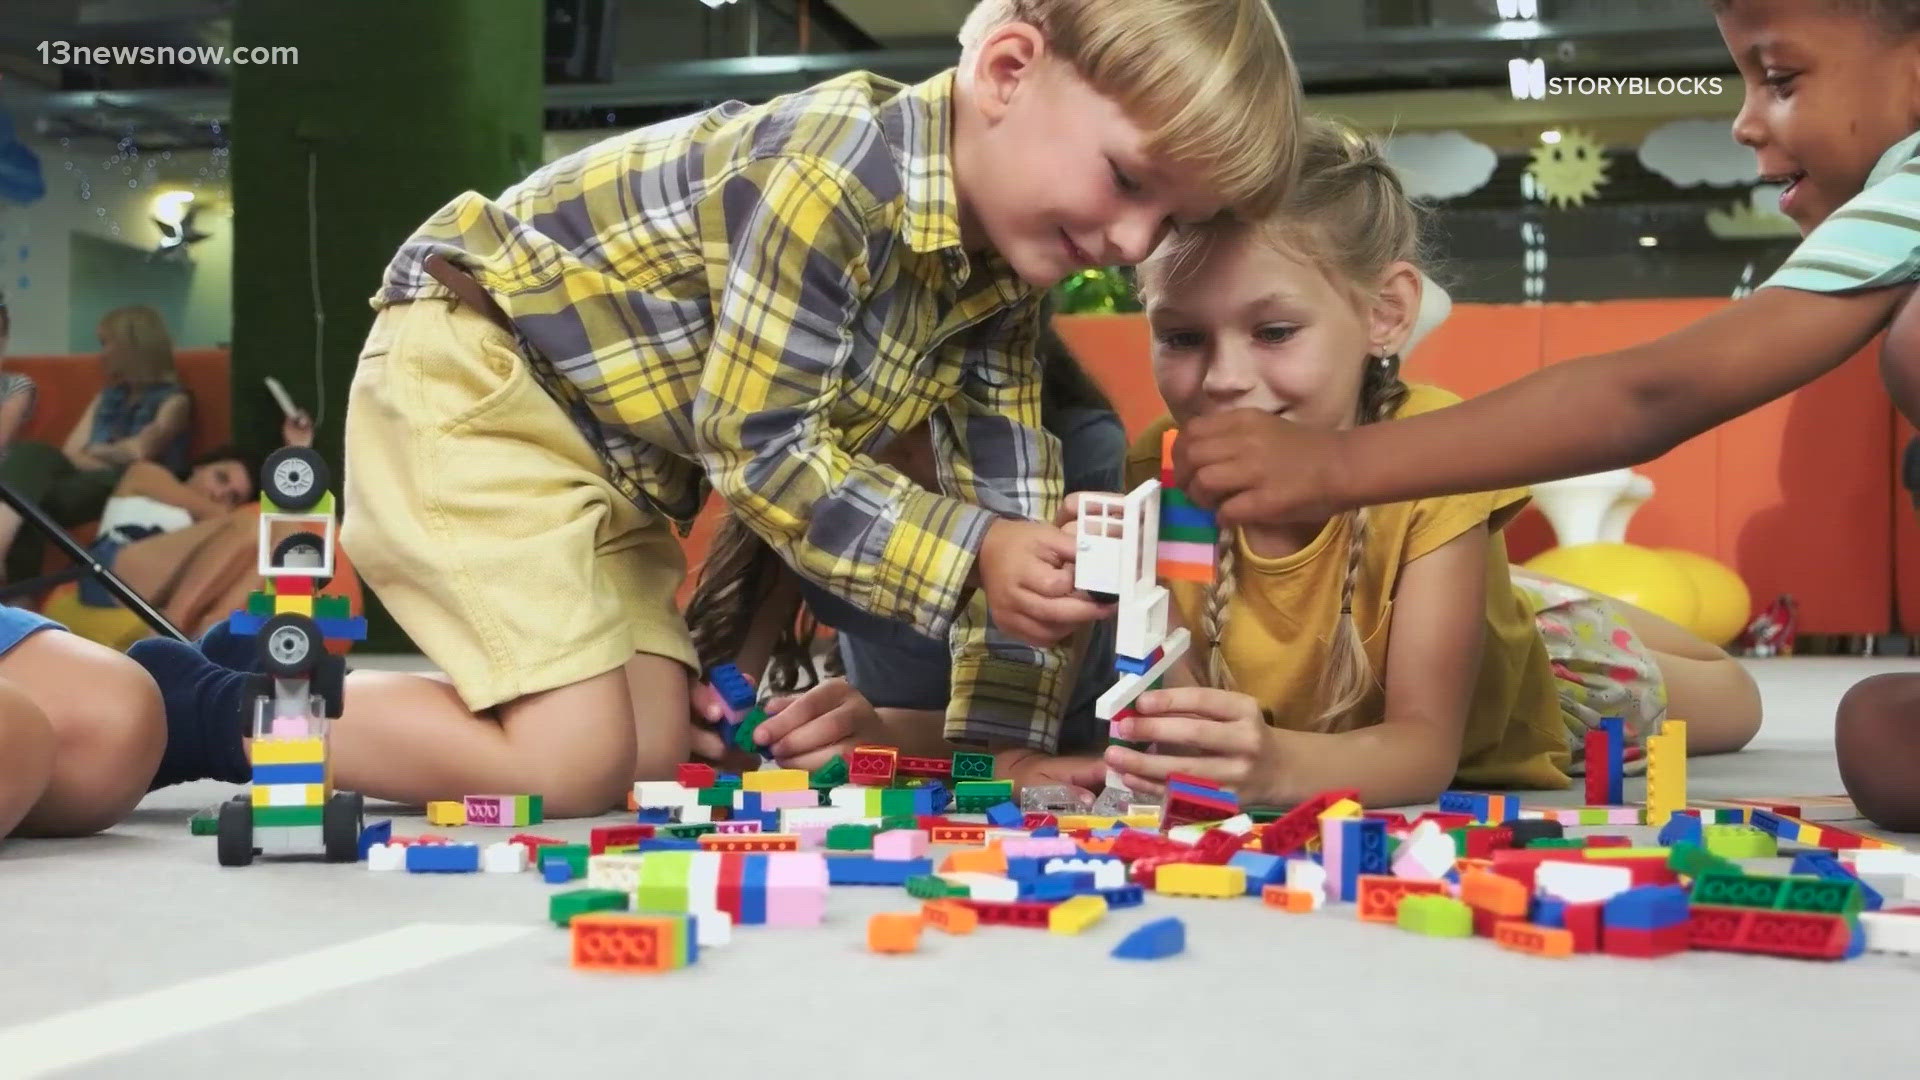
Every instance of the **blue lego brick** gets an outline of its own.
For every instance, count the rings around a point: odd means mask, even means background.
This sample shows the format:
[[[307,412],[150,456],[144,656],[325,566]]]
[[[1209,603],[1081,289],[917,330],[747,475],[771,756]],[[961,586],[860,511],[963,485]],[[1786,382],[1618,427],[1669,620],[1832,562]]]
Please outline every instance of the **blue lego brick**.
[[[1179,780],[1170,780],[1164,785],[1168,795],[1182,794],[1208,802],[1222,802],[1231,803],[1237,810],[1238,798],[1233,792],[1220,788],[1202,785]]]
[[[708,671],[708,681],[728,706],[742,712],[752,707],[756,701],[755,691],[750,683],[733,663],[721,663]]]
[[[1606,901],[1602,910],[1602,924],[1605,929],[1655,930],[1687,922],[1689,917],[1688,889],[1678,885],[1632,887]]]
[[[1661,846],[1670,847],[1676,843],[1686,842],[1702,846],[1702,823],[1697,815],[1676,811],[1659,831],[1656,842]]]
[[[326,782],[326,763],[321,762],[255,765],[252,770],[252,783],[256,785],[297,784],[321,784]]]
[[[1623,804],[1624,734],[1624,720],[1620,717],[1604,717],[1601,722],[1601,727],[1606,733],[1607,760],[1605,764],[1607,772],[1606,802],[1610,805]]]
[[[230,633],[237,637],[251,637],[256,635],[267,620],[266,616],[253,615],[245,612],[236,610],[229,618],[227,624]]]
[[[952,802],[952,793],[946,785],[938,780],[933,780],[917,790],[916,802],[922,793],[927,800],[928,809],[923,812],[929,815],[942,814]]]
[[[1285,861],[1282,857],[1253,851],[1242,850],[1233,854],[1228,865],[1239,866],[1246,872],[1246,895],[1259,897],[1264,886],[1270,884],[1284,884],[1285,872]]]
[[[1171,504],[1163,501],[1159,511],[1159,522],[1162,527],[1217,529],[1218,523],[1212,512],[1198,506]]]
[[[480,864],[480,852],[477,844],[415,844],[406,848],[406,868],[409,872],[426,873],[457,873],[478,872]]]
[[[1799,829],[1798,825],[1789,822],[1775,813],[1757,809],[1752,812],[1749,824],[1769,834],[1777,839],[1785,836],[1797,838]]]
[[[748,854],[743,861],[741,884],[740,921],[742,925],[764,925],[767,917],[766,911],[768,862],[766,854]]]
[[[876,860],[868,856],[834,856],[827,859],[830,885],[904,886],[908,878],[933,874],[933,862],[929,858],[889,861]]]
[[[1052,874],[1021,883],[1020,890],[1020,899],[1041,902],[1063,901],[1077,893],[1078,878],[1084,877],[1091,886],[1091,875]]]
[[[1126,674],[1144,675],[1153,664],[1149,660],[1116,655],[1115,660],[1115,669],[1117,673]]]
[[[1031,830],[1030,835],[1034,838],[1056,838],[1061,834],[1057,825],[1044,825]]]
[[[1352,864],[1359,874],[1386,874],[1389,870],[1387,839],[1384,822],[1376,819],[1361,819],[1343,824],[1345,847],[1342,860],[1343,864]]]
[[[683,930],[683,935],[686,945],[686,964],[690,966],[697,961],[699,950],[697,928],[697,918],[692,912],[684,916],[685,922]]]
[[[744,791],[739,793],[735,809],[741,813],[750,815],[763,813],[762,798],[760,792]]]
[[[1024,819],[1024,815],[1015,803],[1007,801],[988,808],[986,816],[990,824],[1002,828],[1018,828]]]
[[[674,807],[648,807],[639,809],[636,815],[636,822],[643,824],[669,824],[674,822]]]
[[[1475,821],[1485,821],[1489,814],[1490,800],[1487,794],[1461,791],[1446,791],[1439,797],[1438,808],[1442,813],[1471,815]]]
[[[1539,926],[1553,928],[1564,928],[1567,902],[1555,897],[1539,896],[1534,899],[1531,922]]]
[[[640,840],[636,848],[636,853],[644,853],[660,851],[696,851],[701,849],[697,839],[686,839],[671,837],[657,836]]]
[[[323,638],[329,641],[345,641],[356,642],[363,641],[366,636],[366,620],[361,615],[348,618],[315,618],[316,627]]]
[[[1047,860],[1037,857],[1008,857],[1005,876],[1016,881],[1034,881],[1045,875],[1044,864]]]
[[[1795,875],[1808,874],[1825,879],[1844,881],[1850,880],[1858,882],[1865,910],[1878,911],[1883,907],[1884,897],[1833,856],[1823,851],[1802,853],[1796,856],[1788,872]]]
[[[1849,943],[1842,955],[1841,959],[1853,959],[1863,954],[1866,948],[1866,941],[1863,924],[1857,919],[1852,919],[1850,923],[1850,934]]]
[[[387,818],[367,825],[363,828],[358,841],[359,861],[365,861],[368,857],[371,847],[377,844],[385,844],[390,840],[392,831],[392,821]]]
[[[1144,924],[1133,931],[1114,948],[1111,954],[1114,958],[1148,960],[1169,957],[1185,950],[1185,928],[1181,919],[1169,917]]]
[[[560,884],[569,882],[574,878],[571,866],[565,858],[545,858],[541,864],[543,879],[547,884]]]
[[[1141,906],[1144,902],[1144,887],[1136,885],[1127,885],[1112,889],[1097,890],[1097,894],[1106,899],[1109,909]]]
[[[716,785],[740,787],[742,783],[742,778],[740,774],[736,773],[721,773],[716,776]]]

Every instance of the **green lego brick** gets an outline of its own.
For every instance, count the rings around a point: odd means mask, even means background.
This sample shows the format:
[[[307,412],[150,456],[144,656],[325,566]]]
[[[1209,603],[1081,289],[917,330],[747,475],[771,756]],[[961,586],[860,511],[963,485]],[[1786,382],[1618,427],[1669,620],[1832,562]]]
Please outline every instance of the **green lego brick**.
[[[314,603],[314,618],[319,619],[347,619],[352,617],[351,606],[348,597],[331,595],[316,595]]]
[[[583,844],[559,844],[539,846],[535,857],[543,865],[548,860],[557,858],[563,860],[567,863],[574,878],[580,878],[586,876],[588,860],[590,856],[590,846]]]
[[[218,806],[195,813],[190,820],[190,833],[195,836],[218,835]]]
[[[246,614],[263,617],[271,617],[274,613],[275,602],[273,595],[265,591],[257,590],[250,593],[247,599],[246,608]]]
[[[949,882],[935,875],[921,875],[908,878],[905,884],[908,894],[919,899],[934,900],[952,898],[967,898],[971,895],[969,887]]]
[[[660,825],[657,830],[658,835],[679,839],[696,839],[700,836],[716,832],[717,825],[708,821],[698,823],[683,823]]]
[[[1170,525],[1163,521],[1160,527],[1158,540],[1170,542],[1191,542],[1207,544],[1218,543],[1219,533],[1217,528]]]
[[[1012,780],[981,781],[967,780],[956,783],[954,793],[956,797],[970,796],[975,797],[999,797],[1003,802],[1012,799]]]
[[[642,912],[661,913],[678,913],[688,911],[690,897],[691,851],[654,852],[645,858],[636,895],[635,909]]]
[[[556,926],[567,927],[574,916],[599,911],[626,911],[629,907],[629,895],[623,891],[608,889],[584,888],[552,894],[549,903],[549,917]]]
[[[316,825],[322,825],[324,821],[324,806],[254,806],[253,811],[253,823],[256,828]]]
[[[1707,870],[1695,878],[1690,897],[1692,902],[1727,906],[1775,909],[1784,891],[1784,879],[1775,877],[1736,875]]]
[[[823,788],[830,789],[847,783],[849,776],[848,766],[843,756],[838,755],[809,775],[809,786],[813,788]]]
[[[1774,836],[1746,824],[1710,824],[1703,827],[1702,834],[1705,848],[1711,854],[1727,859],[1756,858],[1769,858],[1777,856],[1777,842]]]
[[[527,808],[527,823],[534,825],[541,824],[544,820],[543,797],[540,793],[521,797],[526,800]]]
[[[1706,871],[1695,878],[1691,897],[1692,902],[1735,907],[1759,908],[1854,916],[1864,907],[1859,881],[1758,875],[1743,875]]]
[[[830,826],[827,831],[825,839],[826,850],[851,851],[860,851],[871,850],[873,837],[877,831],[875,826],[844,823]]]
[[[698,805],[710,807],[732,807],[734,802],[734,794],[740,789],[735,786],[717,786],[698,789],[697,800]]]
[[[887,817],[904,815],[911,817],[915,812],[915,792],[907,789],[889,789],[881,791],[881,815]]]
[[[1160,490],[1161,506],[1166,507],[1172,506],[1185,507],[1191,507],[1195,506],[1190,497],[1180,489],[1164,485]]]
[[[1286,808],[1267,806],[1242,806],[1241,812],[1249,816],[1256,823],[1264,823],[1279,819],[1288,812]]]
[[[919,820],[917,815],[911,814],[884,817],[876,830],[881,832],[896,830],[915,830],[919,828]]]
[[[1453,839],[1456,857],[1464,857],[1466,853],[1466,827],[1455,828],[1447,831],[1447,835]]]
[[[1779,906],[1785,910],[1823,914],[1833,914],[1856,917],[1865,905],[1859,882],[1853,880],[1799,878],[1788,878]]]
[[[994,758],[990,753],[970,752],[956,752],[952,758],[951,778],[956,782],[992,780],[994,775]]]
[[[1708,853],[1696,844],[1686,841],[1680,841],[1671,846],[1667,862],[1670,869],[1691,878],[1697,878],[1704,873],[1714,872],[1733,877],[1744,876],[1744,870],[1736,864]]]
[[[1532,849],[1580,849],[1586,846],[1585,841],[1578,838],[1552,837],[1539,837],[1528,842],[1526,847]]]
[[[1437,894],[1403,896],[1398,907],[1397,924],[1403,929],[1429,936],[1442,937],[1471,937],[1473,933],[1473,918],[1471,910],[1466,904],[1452,897]]]
[[[745,753],[758,754],[760,748],[753,739],[753,735],[758,726],[766,721],[767,715],[760,706],[754,705],[743,718],[734,733],[733,744],[735,748]]]

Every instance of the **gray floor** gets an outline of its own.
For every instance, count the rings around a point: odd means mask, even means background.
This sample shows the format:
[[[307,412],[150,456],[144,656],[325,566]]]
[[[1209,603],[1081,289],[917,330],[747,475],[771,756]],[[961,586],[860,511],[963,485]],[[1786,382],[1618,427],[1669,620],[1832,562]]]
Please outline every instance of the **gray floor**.
[[[1238,1075],[1377,1075],[1392,1067],[1438,1076],[1523,1075],[1782,1076],[1810,1070],[1859,1078],[1913,1074],[1910,1033],[1920,959],[1873,956],[1838,965],[1697,953],[1651,962],[1594,957],[1544,962],[1504,952],[1483,941],[1433,941],[1353,921],[1351,909],[1293,917],[1251,903],[1164,900],[1116,913],[1078,940],[998,927],[961,939],[928,934],[917,956],[875,957],[864,951],[865,914],[908,907],[898,890],[836,889],[819,930],[746,929],[690,969],[659,977],[592,976],[568,969],[565,934],[540,922],[549,888],[532,876],[421,877],[315,864],[268,863],[224,872],[184,821],[229,790],[206,783],[156,793],[122,827],[88,841],[0,843],[0,1078],[40,1074],[28,1065],[63,1062],[58,1076],[173,1077],[236,1069],[250,1077],[330,1076],[389,1065],[411,1077],[578,1074],[582,1068],[619,1066],[630,1075],[792,1076],[1003,1075],[1229,1070]],[[1829,733],[1834,702],[1850,683],[1893,662],[1779,660],[1755,663],[1770,715],[1754,749],[1691,764],[1691,792],[1702,797],[1839,792]],[[1106,952],[1132,926],[1172,913],[1188,921],[1188,953],[1154,965],[1116,962]],[[424,962],[447,933],[498,936],[495,943]],[[593,822],[567,822],[542,831],[582,839]],[[400,811],[398,829],[419,831],[418,815]],[[1571,790],[1531,801],[1577,804]]]

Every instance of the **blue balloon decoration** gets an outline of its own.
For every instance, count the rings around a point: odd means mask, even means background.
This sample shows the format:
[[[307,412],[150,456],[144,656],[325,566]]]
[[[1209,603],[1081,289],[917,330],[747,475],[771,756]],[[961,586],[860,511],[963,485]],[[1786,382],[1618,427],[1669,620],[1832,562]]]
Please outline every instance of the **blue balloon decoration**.
[[[22,204],[30,204],[45,196],[46,186],[39,159],[30,149],[16,139],[10,114],[0,110],[0,198]]]

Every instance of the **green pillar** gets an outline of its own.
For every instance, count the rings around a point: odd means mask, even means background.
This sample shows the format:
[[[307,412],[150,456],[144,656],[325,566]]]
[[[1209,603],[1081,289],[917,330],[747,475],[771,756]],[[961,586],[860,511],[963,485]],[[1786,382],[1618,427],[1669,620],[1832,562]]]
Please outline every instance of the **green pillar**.
[[[539,165],[542,118],[542,5],[535,0],[240,0],[234,22],[234,46],[296,47],[297,63],[233,66],[231,171],[234,212],[232,409],[237,442],[262,454],[279,445],[281,415],[261,381],[272,374],[319,420],[317,446],[339,473],[345,397],[372,315],[367,303],[396,247],[434,211],[465,189],[494,195]],[[407,647],[397,629],[371,601],[368,647],[382,651]],[[324,327],[316,332],[315,301],[324,315]]]

